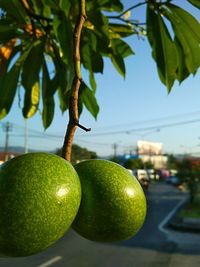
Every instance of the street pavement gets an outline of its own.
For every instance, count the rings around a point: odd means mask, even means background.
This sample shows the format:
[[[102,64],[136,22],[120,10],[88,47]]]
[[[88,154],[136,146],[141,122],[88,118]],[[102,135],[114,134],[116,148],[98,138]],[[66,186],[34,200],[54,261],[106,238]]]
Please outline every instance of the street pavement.
[[[186,194],[172,186],[164,183],[152,183],[147,194],[148,211],[146,220],[143,227],[134,238],[118,243],[107,244],[92,242],[78,236],[75,232],[71,230],[60,240],[46,251],[33,256],[22,258],[0,258],[0,267],[87,267],[176,267],[200,267],[200,234],[178,232],[167,227],[166,224],[170,217],[169,215],[173,213],[180,204],[186,198]]]

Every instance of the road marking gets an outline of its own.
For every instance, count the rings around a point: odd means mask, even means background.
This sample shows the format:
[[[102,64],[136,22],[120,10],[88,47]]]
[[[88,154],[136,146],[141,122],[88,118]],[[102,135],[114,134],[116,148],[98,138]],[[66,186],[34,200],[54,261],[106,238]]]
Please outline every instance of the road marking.
[[[47,267],[62,259],[62,257],[60,256],[55,256],[55,257],[37,266],[38,267]]]
[[[161,222],[158,226],[158,229],[162,232],[166,234],[168,234],[169,231],[163,227],[168,223],[168,222],[174,215],[177,211],[184,203],[189,198],[185,198],[181,200],[172,210]]]

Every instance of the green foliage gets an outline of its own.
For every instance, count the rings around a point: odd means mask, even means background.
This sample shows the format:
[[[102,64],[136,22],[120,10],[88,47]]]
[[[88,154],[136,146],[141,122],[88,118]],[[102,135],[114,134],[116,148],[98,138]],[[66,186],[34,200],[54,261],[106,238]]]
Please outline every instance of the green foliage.
[[[156,62],[160,79],[167,87],[170,92],[176,78],[180,83],[191,74],[195,74],[200,65],[200,24],[190,13],[179,7],[170,3],[154,5],[150,2],[147,8],[147,35],[152,48],[152,55]],[[166,18],[171,24],[173,34],[170,35],[165,20]]]
[[[141,159],[128,159],[124,162],[124,166],[125,168],[134,170],[135,169],[142,169],[144,168],[144,164]]]
[[[73,33],[79,10],[79,1],[48,0],[28,0],[14,1],[0,0],[0,92],[1,96],[0,103],[0,118],[5,117],[10,111],[18,86],[23,86],[25,92],[24,97],[23,116],[29,118],[37,112],[41,100],[43,105],[42,116],[44,129],[50,125],[54,116],[55,95],[58,95],[61,111],[64,112],[68,109],[68,105],[74,73],[73,60]],[[126,12],[121,0],[87,0],[86,6],[87,19],[82,30],[81,41],[81,64],[88,72],[88,78],[89,84],[83,83],[80,91],[79,108],[79,113],[81,113],[84,105],[96,119],[99,109],[95,94],[97,85],[95,79],[95,73],[104,73],[104,57],[109,58],[119,74],[126,77],[125,58],[134,54],[133,50],[124,39],[136,34],[146,36],[152,48],[152,56],[156,62],[159,76],[170,92],[175,80],[181,82],[191,74],[195,74],[200,66],[200,24],[190,13],[169,1],[148,1],[139,4],[146,6],[146,23],[135,19],[136,11],[128,18],[123,17]],[[200,5],[198,0],[188,0],[189,3],[199,9]],[[135,5],[130,8],[135,10]]]
[[[168,158],[167,163],[167,169],[177,169],[179,165],[179,161],[177,159],[173,154],[169,154],[167,158]]]
[[[182,180],[182,181],[186,183],[190,193],[190,202],[193,203],[196,201],[196,198],[200,191],[200,162],[190,159],[185,158],[187,159],[184,159],[178,163],[178,178],[179,176]]]
[[[80,145],[74,144],[72,146],[72,157],[71,161],[73,165],[74,164],[81,161],[91,159],[96,159],[97,157],[97,156],[96,152],[90,151],[88,149],[78,146]],[[61,156],[61,150],[59,149],[56,153],[56,154]]]

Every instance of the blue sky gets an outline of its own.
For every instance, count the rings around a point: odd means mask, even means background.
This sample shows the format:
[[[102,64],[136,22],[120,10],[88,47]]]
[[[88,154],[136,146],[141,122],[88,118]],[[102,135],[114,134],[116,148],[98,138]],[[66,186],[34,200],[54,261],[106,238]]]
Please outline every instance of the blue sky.
[[[97,75],[97,91],[96,95],[100,107],[100,111],[96,122],[86,109],[83,111],[80,121],[84,126],[93,128],[91,132],[86,133],[78,129],[74,142],[82,146],[97,152],[100,156],[107,155],[113,154],[113,143],[118,144],[117,153],[122,153],[134,150],[137,141],[142,139],[150,141],[163,143],[164,148],[164,152],[171,153],[200,152],[200,72],[197,73],[195,77],[190,77],[180,85],[176,82],[170,94],[160,81],[158,77],[155,63],[151,56],[151,51],[147,40],[140,40],[136,37],[133,37],[128,40],[136,55],[126,59],[126,67],[127,71],[125,80],[119,75],[108,60],[105,60],[104,75]],[[52,125],[44,132],[41,119],[39,112],[32,118],[27,121],[27,127],[41,133],[41,134],[32,131],[28,131],[28,144],[29,148],[35,148],[41,150],[51,150],[62,146],[63,138],[68,120],[68,113],[62,115],[58,107],[58,102],[56,98],[57,106],[55,116]],[[13,128],[10,134],[9,144],[23,146],[24,142],[23,136],[25,123],[18,105],[18,98],[16,97],[14,105],[9,115],[2,120],[1,123],[9,122],[13,123]],[[0,124],[0,146],[4,146],[5,140],[5,135]],[[190,7],[190,10],[200,19],[199,11]],[[175,1],[176,3],[181,2],[187,7],[186,1]],[[47,138],[46,134],[51,134],[55,137]],[[142,16],[142,8],[137,15]],[[33,136],[37,134],[40,138]],[[126,5],[129,1],[124,1]]]

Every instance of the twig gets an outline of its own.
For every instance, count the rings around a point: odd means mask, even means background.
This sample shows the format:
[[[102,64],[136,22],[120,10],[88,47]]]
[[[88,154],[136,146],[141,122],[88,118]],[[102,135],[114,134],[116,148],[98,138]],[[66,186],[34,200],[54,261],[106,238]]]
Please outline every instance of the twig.
[[[80,45],[81,33],[83,25],[86,19],[85,2],[85,0],[79,0],[79,17],[77,20],[74,31],[73,40],[73,51],[74,73],[74,77],[71,90],[71,95],[69,101],[69,121],[66,132],[63,145],[62,152],[62,157],[69,161],[71,160],[71,156],[72,144],[74,136],[76,129],[79,125],[80,128],[79,120],[78,105],[78,99],[79,91],[82,80],[81,70],[80,55]],[[88,128],[83,127],[85,128],[84,130]]]
[[[53,20],[51,18],[45,17],[41,15],[33,13],[30,8],[27,2],[28,1],[22,0],[21,1],[21,3],[24,8],[26,12],[29,16],[30,18],[38,20],[44,20],[48,22],[52,22]]]
[[[118,15],[116,16],[108,16],[108,18],[115,19],[119,19],[123,17],[127,12],[139,7],[140,6],[147,4],[147,1],[143,2],[142,2],[130,7]]]

